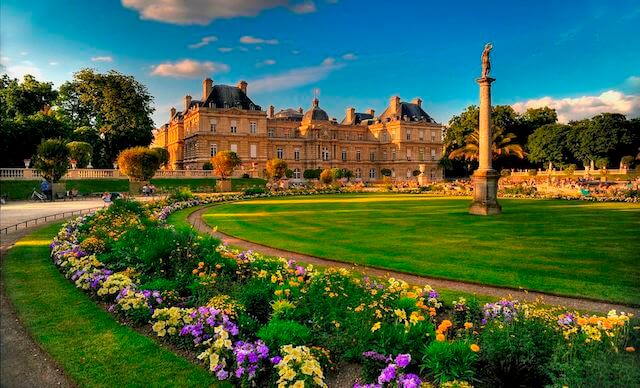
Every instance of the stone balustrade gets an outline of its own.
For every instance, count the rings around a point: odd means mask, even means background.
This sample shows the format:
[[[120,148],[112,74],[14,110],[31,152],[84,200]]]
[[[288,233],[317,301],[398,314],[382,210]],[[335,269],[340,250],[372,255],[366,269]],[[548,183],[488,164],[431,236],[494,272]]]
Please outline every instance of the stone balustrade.
[[[127,179],[127,176],[116,169],[70,169],[62,179],[63,180],[103,179]],[[215,178],[212,170],[158,170],[153,178]],[[0,180],[37,180],[41,179],[40,173],[34,169],[16,168],[0,168]]]

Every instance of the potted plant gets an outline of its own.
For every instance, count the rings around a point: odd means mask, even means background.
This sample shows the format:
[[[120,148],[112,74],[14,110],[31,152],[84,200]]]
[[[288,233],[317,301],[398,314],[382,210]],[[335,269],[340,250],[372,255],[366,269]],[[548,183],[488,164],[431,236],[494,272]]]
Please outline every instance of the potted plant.
[[[237,167],[241,164],[241,160],[235,152],[229,151],[221,151],[211,158],[211,162],[214,167],[214,174],[221,178],[216,183],[217,189],[222,192],[226,192],[231,191],[232,187],[231,181],[228,179],[233,173],[236,167]]]

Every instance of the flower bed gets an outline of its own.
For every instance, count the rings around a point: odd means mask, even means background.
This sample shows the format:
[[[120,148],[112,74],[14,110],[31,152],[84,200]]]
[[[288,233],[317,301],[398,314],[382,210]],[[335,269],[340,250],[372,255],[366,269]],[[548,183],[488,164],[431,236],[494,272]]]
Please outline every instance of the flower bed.
[[[194,231],[163,225],[171,212],[201,203],[245,199],[240,195],[143,204],[116,200],[110,208],[67,222],[51,245],[52,260],[64,275],[95,299],[107,303],[111,311],[129,325],[148,325],[160,340],[192,353],[219,379],[241,386],[273,386],[284,387],[327,386],[327,376],[348,364],[362,365],[358,387],[419,387],[423,382],[444,386],[544,385],[580,385],[589,379],[627,385],[638,377],[633,349],[638,338],[630,335],[629,315],[613,312],[606,316],[584,315],[566,310],[504,300],[481,306],[474,300],[459,299],[453,306],[443,306],[436,291],[429,286],[417,287],[392,278],[373,279],[342,269],[318,269],[282,259],[267,258],[255,252],[233,251],[210,236],[197,235]],[[595,376],[593,364],[603,367],[607,359],[607,371]],[[344,386],[351,382],[338,381],[332,385]]]

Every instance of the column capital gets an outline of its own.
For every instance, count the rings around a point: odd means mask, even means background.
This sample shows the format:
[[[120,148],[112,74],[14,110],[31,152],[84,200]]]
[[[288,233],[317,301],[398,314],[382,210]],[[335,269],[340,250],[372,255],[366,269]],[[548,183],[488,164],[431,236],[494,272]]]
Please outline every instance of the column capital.
[[[495,78],[487,77],[483,77],[476,79],[476,82],[481,85],[489,85],[496,80]]]

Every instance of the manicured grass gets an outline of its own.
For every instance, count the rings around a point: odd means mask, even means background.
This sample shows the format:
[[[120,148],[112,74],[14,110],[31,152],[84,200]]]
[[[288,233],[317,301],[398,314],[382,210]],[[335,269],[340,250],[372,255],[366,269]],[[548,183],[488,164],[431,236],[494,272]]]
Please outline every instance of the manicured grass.
[[[119,323],[60,274],[49,258],[49,243],[60,227],[58,223],[46,227],[22,239],[9,252],[4,263],[3,275],[7,294],[22,321],[31,335],[63,368],[67,374],[77,385],[91,387],[136,386],[211,386],[215,379],[207,370],[163,348],[156,342]]]
[[[67,189],[70,190],[74,188],[82,195],[88,195],[106,192],[125,192],[129,190],[129,185],[127,179],[88,179],[84,180],[65,180]],[[208,178],[183,178],[175,179],[160,178],[150,180],[157,188],[159,192],[169,192],[178,189],[182,187],[186,187],[195,192],[211,192],[215,191],[216,180]],[[24,200],[29,198],[34,187],[39,191],[40,189],[40,181],[36,180],[18,181],[8,181],[4,180],[0,182],[0,195],[7,195],[10,200]],[[241,190],[248,187],[257,186],[264,186],[267,181],[257,178],[234,178],[232,181],[232,190]]]
[[[552,293],[636,304],[640,304],[640,237],[640,204],[502,199],[503,214],[492,217],[471,216],[466,212],[470,199],[391,194],[362,194],[333,196],[278,198],[232,203],[211,208],[204,216],[205,222],[231,235],[275,247],[317,256],[420,274],[501,286],[518,287]]]

